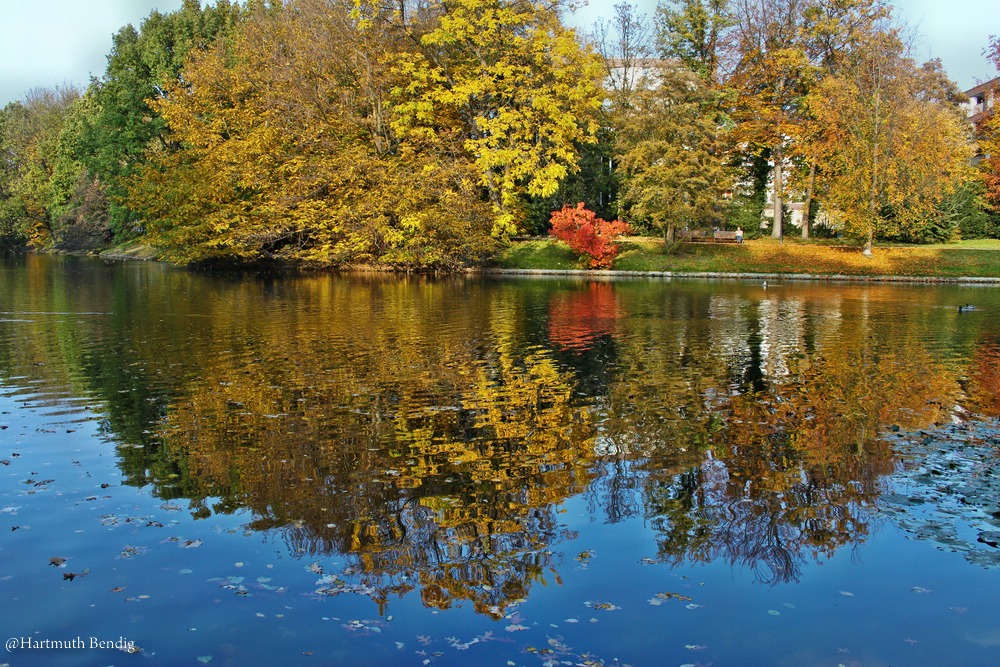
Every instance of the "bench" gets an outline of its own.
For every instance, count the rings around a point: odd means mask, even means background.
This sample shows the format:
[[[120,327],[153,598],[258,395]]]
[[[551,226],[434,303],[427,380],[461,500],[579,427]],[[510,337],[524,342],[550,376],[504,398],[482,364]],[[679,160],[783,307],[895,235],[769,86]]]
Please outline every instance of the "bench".
[[[736,231],[732,231],[716,230],[713,235],[713,242],[718,243],[735,243],[739,242]]]
[[[705,230],[678,230],[676,233],[677,240],[691,242],[707,242],[707,234]]]

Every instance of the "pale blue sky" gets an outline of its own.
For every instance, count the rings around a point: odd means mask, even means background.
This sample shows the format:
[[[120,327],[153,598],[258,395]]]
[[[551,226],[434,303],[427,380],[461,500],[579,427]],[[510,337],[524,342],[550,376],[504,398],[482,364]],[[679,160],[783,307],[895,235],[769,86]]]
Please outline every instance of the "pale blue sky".
[[[0,0],[0,107],[23,97],[32,87],[52,87],[67,83],[85,86],[91,77],[103,74],[113,34],[128,22],[137,26],[155,7],[165,13],[181,7],[181,0]],[[950,77],[966,90],[978,81],[991,78],[997,74],[982,55],[990,34],[1000,34],[1000,0],[895,0],[899,15],[922,34],[915,55],[920,59],[941,58]],[[589,6],[579,10],[573,23],[588,30],[598,17],[610,17],[614,0],[590,0]],[[657,0],[633,0],[651,19]]]

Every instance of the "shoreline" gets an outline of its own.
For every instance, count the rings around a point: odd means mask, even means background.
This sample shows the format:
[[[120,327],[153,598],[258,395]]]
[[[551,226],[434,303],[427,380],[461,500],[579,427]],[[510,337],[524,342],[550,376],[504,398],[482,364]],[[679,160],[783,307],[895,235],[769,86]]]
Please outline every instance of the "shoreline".
[[[912,276],[878,275],[785,273],[773,272],[750,272],[746,273],[728,272],[641,271],[566,269],[516,269],[494,268],[470,268],[463,271],[468,274],[499,274],[503,275],[587,277],[593,279],[616,278],[661,278],[747,280],[769,280],[833,282],[908,283],[1000,285],[1000,277],[950,276]]]
[[[835,282],[913,284],[939,284],[1000,286],[1000,277],[974,276],[869,275],[838,273],[834,274],[822,273],[658,271],[650,271],[575,269],[525,269],[494,267],[468,267],[447,271],[416,271],[428,275],[491,275],[586,278],[593,280],[608,280],[624,278],[693,279],[729,280],[737,281],[764,280],[806,282]],[[112,261],[162,262],[172,266],[180,266],[160,259],[146,246],[138,244],[131,247],[110,249],[96,254],[80,254]],[[415,271],[391,267],[355,266],[338,269],[310,269],[303,267],[284,267],[296,270],[354,273],[392,273],[412,275]]]

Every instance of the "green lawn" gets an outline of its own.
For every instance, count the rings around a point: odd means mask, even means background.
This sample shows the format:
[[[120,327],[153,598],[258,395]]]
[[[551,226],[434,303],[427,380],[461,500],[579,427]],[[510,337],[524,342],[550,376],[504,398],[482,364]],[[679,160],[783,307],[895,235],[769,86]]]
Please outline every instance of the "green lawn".
[[[782,243],[769,238],[750,240],[743,244],[678,244],[668,252],[661,238],[628,237],[621,242],[622,251],[612,268],[616,270],[638,271],[772,273],[923,276],[940,277],[1000,277],[1000,240],[976,240],[934,245],[876,245],[872,258],[863,257],[859,246],[846,246],[842,242],[787,239]],[[517,269],[586,269],[588,264],[561,242],[546,239],[515,242],[498,258],[495,267]]]

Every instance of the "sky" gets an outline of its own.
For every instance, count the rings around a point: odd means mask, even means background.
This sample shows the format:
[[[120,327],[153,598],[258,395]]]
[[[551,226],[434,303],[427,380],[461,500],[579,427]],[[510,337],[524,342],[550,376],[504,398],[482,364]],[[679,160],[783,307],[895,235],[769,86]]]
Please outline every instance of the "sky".
[[[10,102],[23,99],[30,89],[74,85],[84,88],[91,78],[103,75],[114,33],[129,22],[137,27],[154,8],[164,13],[179,9],[183,0],[0,0],[0,108]],[[1000,0],[894,0],[898,15],[919,33],[914,55],[919,61],[940,57],[950,77],[963,89],[969,89],[979,82],[993,78],[997,73],[983,55],[990,34],[1000,35]],[[598,18],[610,18],[615,0],[592,0],[570,20],[577,27],[588,30]],[[657,0],[629,0],[651,19]]]

